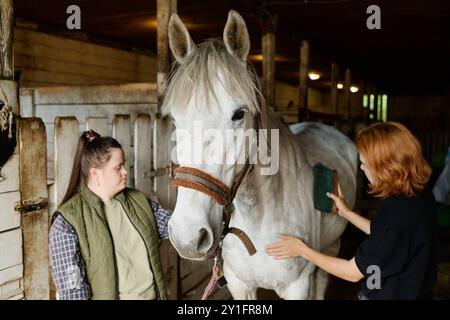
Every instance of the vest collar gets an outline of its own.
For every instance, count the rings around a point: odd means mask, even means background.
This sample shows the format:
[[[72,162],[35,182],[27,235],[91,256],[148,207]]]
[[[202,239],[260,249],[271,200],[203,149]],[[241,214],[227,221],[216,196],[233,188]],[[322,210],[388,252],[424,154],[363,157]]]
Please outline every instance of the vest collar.
[[[80,193],[87,201],[91,206],[96,208],[99,209],[101,208],[102,203],[101,199],[92,192],[86,185],[82,185],[80,188]]]
[[[80,194],[87,200],[90,205],[98,209],[102,208],[103,203],[101,199],[90,190],[86,185],[82,185],[80,188]],[[114,199],[118,200],[120,203],[124,204],[125,202],[125,198],[124,189],[115,196],[114,195]]]

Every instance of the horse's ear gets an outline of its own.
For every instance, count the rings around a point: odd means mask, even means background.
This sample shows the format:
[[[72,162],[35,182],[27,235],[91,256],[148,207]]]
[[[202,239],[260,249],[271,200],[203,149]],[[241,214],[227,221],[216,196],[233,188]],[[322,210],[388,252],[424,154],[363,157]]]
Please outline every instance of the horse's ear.
[[[187,56],[194,51],[196,47],[195,44],[191,38],[187,29],[177,14],[173,13],[170,18],[169,24],[168,35],[170,48],[174,56],[179,63],[182,63]]]
[[[224,42],[229,53],[239,58],[246,63],[250,48],[250,40],[246,24],[244,20],[241,15],[234,10],[230,10],[228,15],[228,19],[225,27],[223,36],[224,38]]]

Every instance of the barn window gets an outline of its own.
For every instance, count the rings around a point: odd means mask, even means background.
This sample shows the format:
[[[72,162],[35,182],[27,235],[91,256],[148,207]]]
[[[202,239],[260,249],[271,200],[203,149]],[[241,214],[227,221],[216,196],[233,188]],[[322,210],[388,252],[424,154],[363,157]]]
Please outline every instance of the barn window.
[[[382,119],[382,106],[381,95],[378,95],[377,98],[377,120],[381,121]]]
[[[363,107],[366,108],[368,107],[368,96],[369,95],[365,94],[363,96]]]
[[[375,97],[372,93],[370,96],[370,110],[374,110],[374,101]]]
[[[383,96],[382,94],[382,121],[387,121],[387,114],[388,104],[387,106],[388,101],[388,97],[385,93]]]

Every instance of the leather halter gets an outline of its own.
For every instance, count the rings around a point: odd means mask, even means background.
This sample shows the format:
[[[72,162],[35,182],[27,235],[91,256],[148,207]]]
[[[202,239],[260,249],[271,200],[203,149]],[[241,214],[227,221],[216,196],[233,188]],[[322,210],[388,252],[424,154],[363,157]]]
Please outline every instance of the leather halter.
[[[250,256],[254,255],[256,253],[256,249],[253,243],[246,233],[238,228],[234,227],[229,227],[233,207],[232,203],[239,188],[242,182],[251,167],[248,156],[243,168],[233,182],[231,188],[228,188],[223,182],[200,170],[189,167],[179,167],[174,170],[175,176],[172,182],[172,186],[176,187],[181,186],[199,191],[213,198],[219,205],[223,206],[223,219],[224,227],[222,235],[222,240],[229,232],[235,235],[239,238],[246,248]],[[258,136],[258,130],[260,127],[260,115],[258,112],[254,118],[257,137],[257,145],[259,145]]]

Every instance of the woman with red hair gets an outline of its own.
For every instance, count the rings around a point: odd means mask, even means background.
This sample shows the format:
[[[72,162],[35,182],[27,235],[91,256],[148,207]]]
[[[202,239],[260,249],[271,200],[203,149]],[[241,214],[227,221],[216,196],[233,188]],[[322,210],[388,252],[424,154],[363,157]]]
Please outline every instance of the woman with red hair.
[[[339,194],[326,194],[335,201],[339,214],[368,235],[360,245],[354,257],[348,260],[325,255],[309,247],[299,238],[287,235],[280,235],[280,242],[266,246],[266,252],[276,259],[303,257],[329,273],[346,280],[356,282],[365,278],[358,298],[366,300],[379,299],[422,299],[431,298],[432,289],[436,281],[437,255],[437,244],[436,203],[431,188],[427,185],[432,170],[423,157],[421,145],[406,127],[396,122],[386,122],[375,124],[361,130],[357,135],[356,144],[360,154],[361,168],[367,177],[371,194],[380,199],[377,214],[372,222],[349,209],[339,187]]]

